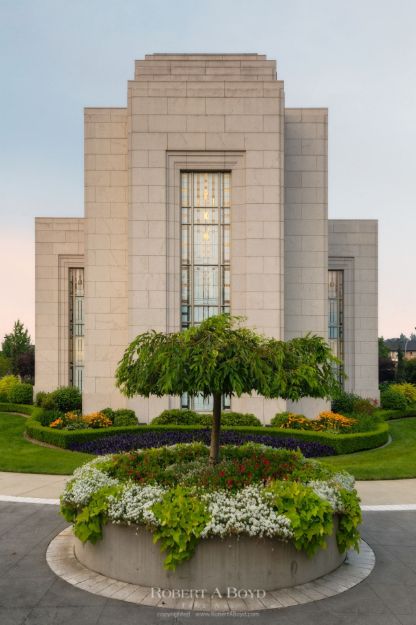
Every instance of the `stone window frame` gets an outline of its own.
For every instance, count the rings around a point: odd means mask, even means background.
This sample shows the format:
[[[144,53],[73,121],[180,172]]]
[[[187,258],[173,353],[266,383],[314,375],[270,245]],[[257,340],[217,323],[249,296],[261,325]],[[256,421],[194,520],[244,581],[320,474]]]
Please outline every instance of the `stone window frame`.
[[[181,329],[180,308],[180,296],[181,268],[180,229],[181,225],[180,212],[180,177],[181,171],[226,171],[231,173],[231,200],[230,235],[231,255],[230,259],[231,281],[231,310],[239,312],[245,308],[245,294],[242,290],[237,291],[233,286],[233,250],[235,239],[233,224],[245,222],[245,151],[197,151],[175,150],[166,152],[166,236],[167,246],[166,263],[167,287],[166,327],[168,332],[175,332]]]
[[[355,259],[352,257],[332,257],[330,256],[328,260],[328,271],[335,270],[342,270],[344,273],[344,324],[343,328],[344,334],[344,361],[345,371],[348,377],[345,380],[344,385],[345,391],[350,392],[355,388],[355,370],[354,366],[355,358],[355,335],[354,292],[354,269]]]
[[[84,268],[85,273],[85,259],[83,255],[73,255],[59,254],[58,257],[58,382],[59,386],[65,386],[69,385],[70,376],[69,373],[69,268]]]

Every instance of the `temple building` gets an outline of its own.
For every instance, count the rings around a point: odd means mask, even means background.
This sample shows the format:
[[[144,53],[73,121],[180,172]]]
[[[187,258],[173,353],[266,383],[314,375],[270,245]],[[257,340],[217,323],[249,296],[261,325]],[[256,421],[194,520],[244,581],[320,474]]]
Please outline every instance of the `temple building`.
[[[372,220],[328,220],[328,111],[324,108],[285,108],[285,83],[276,76],[276,62],[258,54],[152,54],[136,62],[134,80],[128,81],[126,108],[85,108],[85,212],[82,218],[36,218],[36,390],[48,391],[69,383],[82,388],[84,412],[108,407],[133,407],[141,421],[149,421],[165,408],[185,406],[208,411],[211,403],[200,398],[123,398],[115,386],[114,372],[127,344],[138,334],[150,329],[167,332],[177,331],[223,310],[245,316],[248,325],[267,335],[286,340],[311,332],[325,337],[344,364],[348,378],[343,382],[345,389],[370,398],[378,398],[377,222]],[[224,399],[224,407],[241,412],[253,412],[266,424],[277,411],[287,408],[313,417],[325,403],[307,398],[295,405],[288,402],[246,396]]]

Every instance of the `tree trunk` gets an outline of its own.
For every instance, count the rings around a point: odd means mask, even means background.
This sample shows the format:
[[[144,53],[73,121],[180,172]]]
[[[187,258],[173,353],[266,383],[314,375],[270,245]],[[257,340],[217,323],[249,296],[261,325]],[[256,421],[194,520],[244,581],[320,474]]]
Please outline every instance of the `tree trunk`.
[[[218,463],[219,459],[219,443],[220,439],[221,417],[221,401],[222,399],[221,394],[213,394],[213,420],[211,434],[211,439],[210,456],[209,460],[210,464],[214,465]]]

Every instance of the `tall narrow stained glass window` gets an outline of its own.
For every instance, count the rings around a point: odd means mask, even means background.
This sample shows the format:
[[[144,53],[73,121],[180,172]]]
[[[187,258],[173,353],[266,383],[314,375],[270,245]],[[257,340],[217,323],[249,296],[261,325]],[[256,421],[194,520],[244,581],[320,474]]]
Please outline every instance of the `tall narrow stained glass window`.
[[[329,343],[334,354],[338,358],[343,362],[344,356],[344,270],[329,270],[328,275],[328,335]]]
[[[84,268],[69,268],[69,369],[70,385],[78,387],[82,392],[83,384],[84,360]]]
[[[211,316],[230,311],[230,172],[181,172],[181,325],[183,329],[201,322]],[[182,406],[191,407],[196,410],[211,410],[211,401],[199,397],[192,400],[185,395],[182,399]],[[224,407],[229,407],[229,399],[224,399]]]

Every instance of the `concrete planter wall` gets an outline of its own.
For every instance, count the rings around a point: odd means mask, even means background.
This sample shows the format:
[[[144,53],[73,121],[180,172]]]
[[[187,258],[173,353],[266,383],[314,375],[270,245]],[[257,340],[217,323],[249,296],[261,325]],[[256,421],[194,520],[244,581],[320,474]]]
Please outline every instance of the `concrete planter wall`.
[[[208,592],[214,592],[218,589],[222,594],[230,588],[271,590],[298,585],[318,578],[332,571],[342,564],[346,554],[339,554],[335,536],[338,518],[334,518],[334,533],[327,540],[328,549],[320,550],[313,558],[308,558],[305,553],[297,551],[291,543],[285,543],[277,539],[259,539],[242,536],[238,539],[234,537],[223,539],[216,538],[201,540],[192,558],[177,567],[176,571],[166,571],[163,567],[164,554],[160,550],[159,544],[153,544],[151,533],[140,527],[108,524],[104,529],[103,539],[96,544],[82,543],[75,538],[75,555],[82,564],[92,570],[115,579],[135,584],[166,589],[204,589]]]

